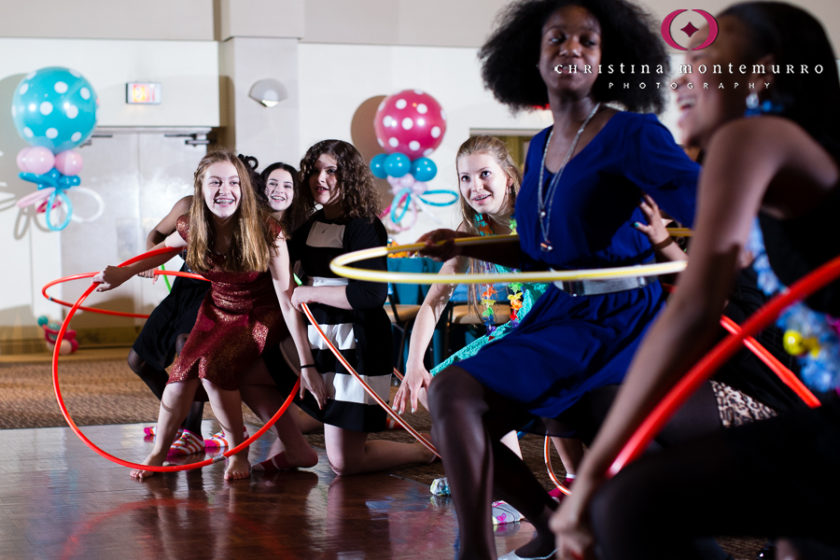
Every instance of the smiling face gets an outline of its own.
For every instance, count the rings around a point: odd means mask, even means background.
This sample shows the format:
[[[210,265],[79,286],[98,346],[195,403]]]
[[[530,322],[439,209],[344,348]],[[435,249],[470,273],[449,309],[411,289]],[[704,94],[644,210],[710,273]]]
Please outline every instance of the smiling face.
[[[601,61],[601,28],[597,19],[587,10],[581,6],[569,5],[559,9],[549,16],[542,29],[539,65],[540,74],[550,94],[575,93],[579,96],[587,96],[598,76],[598,66]],[[577,72],[569,71],[570,66],[577,66]]]
[[[332,155],[326,153],[322,153],[315,162],[313,171],[309,177],[309,185],[314,202],[320,204],[326,209],[335,209],[340,205],[341,197],[341,193],[337,175],[338,170],[337,161]]]
[[[227,161],[220,161],[212,164],[206,170],[202,179],[202,194],[207,207],[213,215],[221,219],[231,218],[239,207],[241,196],[240,179],[235,166]]]
[[[291,206],[294,196],[294,183],[291,173],[285,169],[279,168],[271,172],[266,180],[265,193],[269,205],[273,212],[282,212],[286,210]]]
[[[730,64],[737,68],[742,64],[749,64],[744,55],[747,51],[749,34],[745,26],[735,17],[725,16],[719,19],[719,33],[713,44],[701,50],[689,50],[684,64],[692,66],[692,73],[685,72],[677,78],[676,101],[679,111],[678,126],[682,131],[684,144],[693,147],[705,147],[713,132],[727,121],[744,116],[746,96],[752,91],[762,94],[763,84],[757,84],[755,90],[747,89],[750,76],[727,72]],[[707,33],[705,29],[693,36],[690,47],[694,47],[704,41]],[[712,74],[713,65],[721,65],[724,72],[720,74]],[[709,69],[705,74],[697,70],[703,64]]]
[[[456,161],[459,180],[459,189],[463,200],[476,212],[496,217],[510,214],[512,210],[510,203],[509,191],[513,181],[502,169],[495,157],[487,153],[478,152],[460,156]]]

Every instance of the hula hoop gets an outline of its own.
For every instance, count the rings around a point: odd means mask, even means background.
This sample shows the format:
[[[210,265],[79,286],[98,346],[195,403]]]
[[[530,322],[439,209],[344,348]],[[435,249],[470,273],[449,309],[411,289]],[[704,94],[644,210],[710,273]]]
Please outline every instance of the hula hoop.
[[[50,287],[71,281],[94,277],[99,272],[87,272],[63,277],[49,282],[43,286],[41,293],[49,301],[68,307],[73,307],[74,304],[54,297],[48,294],[47,291]],[[133,318],[148,318],[148,314],[142,314],[116,311],[86,306],[80,306],[78,310],[108,315]],[[203,276],[194,273],[179,271],[154,270],[154,276],[174,276],[202,280],[207,280]],[[155,250],[157,254],[172,250],[167,248]]]
[[[341,254],[330,262],[330,270],[337,275],[357,280],[385,283],[430,284],[470,284],[504,282],[548,282],[593,279],[608,279],[630,277],[654,276],[681,272],[686,266],[686,261],[674,261],[641,265],[595,269],[497,273],[454,273],[450,274],[397,272],[354,268],[346,265],[360,261],[380,257],[399,252],[412,252],[425,248],[425,242],[372,248]],[[519,238],[515,233],[510,235],[466,237],[453,239],[456,245],[477,245],[506,242]]]
[[[774,297],[746,321],[737,334],[731,334],[714,347],[677,382],[630,437],[619,452],[606,473],[608,477],[614,476],[629,462],[633,460],[639,455],[672,415],[687,399],[718,367],[735,353],[745,339],[770,325],[781,313],[787,307],[826,285],[840,276],[840,256],[813,271],[790,286],[788,290]]]
[[[419,442],[436,456],[441,457],[436,448],[399,415],[389,407],[387,403],[362,379],[359,373],[352,366],[334,345],[321,328],[311,312],[307,304],[301,304],[305,314],[313,326],[325,342],[332,353],[360,384],[368,395],[380,405],[393,420],[403,428]]]
[[[551,460],[551,449],[550,436],[546,435],[544,442],[544,460],[549,477],[558,489],[565,495],[571,495],[571,490],[564,485],[554,473]]]
[[[297,380],[291,392],[278,410],[263,426],[237,446],[217,457],[183,465],[155,466],[130,462],[119,458],[104,451],[87,438],[75,423],[65,405],[58,380],[58,363],[60,346],[71,319],[84,301],[95,289],[99,283],[92,283],[72,306],[70,311],[62,323],[58,333],[52,360],[52,378],[57,401],[62,414],[72,431],[90,448],[103,457],[115,463],[125,467],[155,472],[170,472],[197,469],[215,463],[220,462],[230,455],[234,455],[245,449],[265,433],[285,412],[292,403],[300,385],[300,379]],[[147,252],[126,261],[118,266],[123,267],[148,257],[172,250],[168,248],[164,248]]]

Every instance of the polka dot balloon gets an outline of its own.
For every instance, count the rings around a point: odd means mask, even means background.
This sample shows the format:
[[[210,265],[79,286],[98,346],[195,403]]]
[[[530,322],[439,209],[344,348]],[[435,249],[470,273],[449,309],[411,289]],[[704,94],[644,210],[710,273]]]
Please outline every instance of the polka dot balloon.
[[[378,142],[385,152],[390,153],[398,152],[406,155],[412,160],[429,155],[441,144],[446,128],[446,116],[440,105],[434,97],[420,90],[407,89],[386,97],[379,106],[374,121],[374,128]]]
[[[45,67],[29,74],[20,82],[14,93],[12,103],[12,113],[13,121],[18,132],[24,140],[33,145],[47,148],[56,154],[76,147],[88,138],[93,131],[96,121],[97,96],[90,83],[76,71],[62,67]]]

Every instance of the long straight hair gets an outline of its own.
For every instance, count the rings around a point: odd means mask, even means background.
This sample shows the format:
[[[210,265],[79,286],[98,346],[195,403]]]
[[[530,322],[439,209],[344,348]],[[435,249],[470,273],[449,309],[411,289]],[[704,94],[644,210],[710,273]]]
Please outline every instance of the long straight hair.
[[[510,209],[512,215],[516,200],[521,184],[521,173],[507,147],[503,141],[495,137],[482,135],[478,135],[470,138],[461,144],[456,155],[456,171],[458,158],[475,154],[487,154],[494,158],[505,174],[511,180],[511,184],[505,193],[505,206]],[[465,197],[460,196],[460,206],[462,218],[460,229],[474,235],[480,234],[477,222],[478,213],[469,205]],[[475,312],[480,315],[478,289],[477,284],[470,284],[468,288],[468,300]],[[481,273],[479,262],[474,259],[469,259],[469,270]],[[483,215],[484,220],[489,224],[494,218],[488,215]],[[460,186],[460,172],[457,179]]]
[[[205,272],[211,269],[212,265],[208,257],[215,248],[217,233],[214,226],[214,217],[204,201],[203,190],[205,175],[209,166],[219,162],[230,162],[235,168],[240,179],[241,203],[232,217],[235,222],[232,242],[223,264],[224,270],[233,272],[252,271],[261,272],[267,270],[270,258],[270,248],[273,242],[267,227],[264,212],[260,210],[248,167],[232,152],[225,150],[217,150],[209,153],[202,158],[194,174],[194,195],[190,213],[190,231],[186,262],[195,272]]]

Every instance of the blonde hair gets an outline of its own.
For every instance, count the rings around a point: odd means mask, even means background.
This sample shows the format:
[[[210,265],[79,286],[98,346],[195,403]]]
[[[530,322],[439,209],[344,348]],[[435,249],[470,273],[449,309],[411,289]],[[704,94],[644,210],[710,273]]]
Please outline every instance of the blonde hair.
[[[489,155],[493,157],[506,175],[511,181],[511,185],[506,193],[506,204],[512,211],[521,185],[521,173],[503,140],[491,136],[479,135],[470,138],[460,145],[456,157],[456,171],[457,169],[457,160],[461,157],[480,153]],[[460,197],[460,205],[462,220],[461,225],[464,230],[472,234],[478,235],[479,231],[476,222],[477,213],[468,203],[464,197]],[[491,216],[483,216],[487,220],[491,220]],[[460,184],[460,173],[457,183]]]
[[[258,204],[249,169],[236,154],[227,150],[209,152],[201,159],[194,175],[194,195],[190,213],[190,230],[186,261],[189,267],[198,272],[204,272],[210,270],[212,266],[208,258],[209,254],[215,247],[216,235],[212,214],[205,202],[202,191],[206,172],[211,165],[220,162],[229,162],[235,167],[240,181],[240,204],[232,218],[235,222],[231,247],[224,262],[224,270],[233,272],[256,271],[261,272],[267,270],[270,258],[270,249],[273,245],[273,239],[268,230],[265,214]]]
[[[463,156],[478,154],[487,154],[493,157],[506,175],[511,181],[511,186],[507,189],[505,202],[512,212],[515,205],[516,198],[520,189],[522,176],[520,171],[504,142],[497,138],[490,136],[479,135],[470,138],[460,145],[456,157],[456,171],[457,169],[457,160]],[[462,220],[460,228],[473,235],[479,235],[480,233],[477,223],[478,214],[468,203],[465,197],[461,196],[460,201]],[[478,289],[476,284],[470,284],[468,290],[468,301],[475,312],[480,315]],[[469,269],[477,271],[477,260],[469,258]],[[487,214],[482,217],[489,223],[493,218]],[[460,185],[460,173],[459,173],[458,181]],[[503,224],[508,228],[508,224]]]

